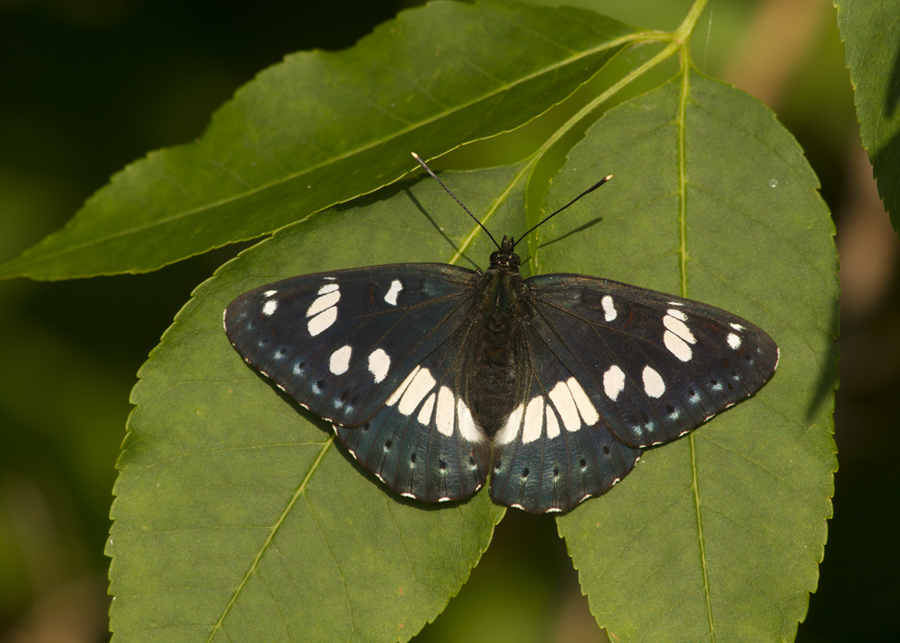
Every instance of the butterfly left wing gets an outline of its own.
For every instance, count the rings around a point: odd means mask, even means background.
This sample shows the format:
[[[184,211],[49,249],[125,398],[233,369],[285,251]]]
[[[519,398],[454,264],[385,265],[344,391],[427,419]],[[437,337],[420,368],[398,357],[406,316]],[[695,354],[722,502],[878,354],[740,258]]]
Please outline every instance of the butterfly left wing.
[[[476,424],[465,398],[466,342],[471,326],[464,321],[455,333],[442,342],[412,370],[371,418],[359,427],[334,426],[337,435],[358,460],[397,493],[428,502],[467,499],[485,484],[489,468],[490,441]]]
[[[530,294],[522,332],[529,382],[529,394],[494,438],[496,455],[490,493],[500,502],[517,505],[532,512],[567,510],[588,496],[601,494],[630,471],[642,448],[668,442],[699,426],[717,413],[754,394],[772,375],[778,362],[778,347],[764,331],[739,317],[712,306],[616,282],[577,275],[552,274],[527,279]]]
[[[441,264],[406,264],[370,267],[294,277],[244,293],[227,307],[224,319],[226,334],[244,359],[304,407],[332,422],[339,438],[362,464],[398,493],[430,501],[469,497],[486,481],[490,447],[461,403],[458,344],[464,340],[470,312],[472,270]]]

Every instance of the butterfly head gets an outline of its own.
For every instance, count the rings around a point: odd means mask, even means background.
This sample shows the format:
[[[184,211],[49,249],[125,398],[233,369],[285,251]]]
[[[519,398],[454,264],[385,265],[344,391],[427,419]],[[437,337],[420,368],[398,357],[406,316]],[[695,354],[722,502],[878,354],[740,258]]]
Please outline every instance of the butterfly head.
[[[490,267],[494,269],[498,269],[510,272],[517,272],[521,263],[520,258],[514,251],[515,242],[510,236],[504,236],[500,245],[500,249],[492,253],[490,257]]]

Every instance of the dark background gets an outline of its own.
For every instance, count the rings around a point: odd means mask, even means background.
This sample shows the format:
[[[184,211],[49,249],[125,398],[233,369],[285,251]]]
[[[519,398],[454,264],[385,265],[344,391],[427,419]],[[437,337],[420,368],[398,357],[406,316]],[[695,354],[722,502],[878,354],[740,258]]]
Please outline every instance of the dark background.
[[[212,112],[257,73],[292,51],[315,48],[334,50],[347,47],[400,10],[418,3],[363,0],[296,2],[218,0],[0,0],[0,262],[11,258],[59,227],[115,172],[153,149],[189,141],[201,134]],[[900,640],[900,555],[896,546],[899,479],[895,462],[900,424],[896,411],[900,390],[900,299],[897,286],[898,244],[876,192],[869,163],[860,147],[851,91],[830,3],[814,0],[712,0],[694,42],[693,55],[698,68],[747,90],[771,106],[800,142],[823,183],[822,194],[835,214],[842,265],[842,363],[836,415],[840,467],[819,591],[811,597],[808,621],[799,627],[799,641]],[[0,642],[105,641],[107,559],[103,556],[115,462],[130,407],[127,399],[138,369],[195,286],[237,251],[230,247],[150,274],[50,283],[0,281]],[[605,636],[593,622],[552,519],[509,511],[482,563],[444,614],[422,634],[422,640],[603,641]],[[569,1],[642,26],[672,30],[684,15],[690,0],[639,0],[624,10],[616,0]]]

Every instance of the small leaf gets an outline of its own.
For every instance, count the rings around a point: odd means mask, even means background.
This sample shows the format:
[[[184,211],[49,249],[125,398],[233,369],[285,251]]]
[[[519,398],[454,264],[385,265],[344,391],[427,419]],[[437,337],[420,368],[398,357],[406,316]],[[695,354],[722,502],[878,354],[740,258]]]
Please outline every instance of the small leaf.
[[[845,49],[846,62],[854,89],[857,112],[864,147],[868,152],[874,168],[879,193],[891,218],[894,229],[900,233],[900,22],[898,18],[900,6],[897,2],[869,2],[854,0],[834,0],[838,13],[838,24]]]
[[[581,202],[541,229],[537,255],[542,271],[565,270],[599,275],[697,299],[737,313],[769,332],[781,348],[781,360],[775,376],[754,398],[727,411],[685,438],[646,452],[634,471],[607,495],[557,519],[596,618],[616,640],[685,641],[792,640],[817,583],[818,563],[822,560],[836,461],[832,431],[833,389],[837,380],[833,339],[837,331],[837,262],[830,214],[816,191],[818,182],[797,144],[760,102],[726,85],[692,73],[609,111],[570,153],[567,162],[548,194],[548,210],[605,173],[614,174],[600,201]],[[573,252],[553,241],[574,232]]]
[[[445,607],[479,559],[504,511],[483,491],[466,503],[431,506],[398,498],[353,461],[333,437],[325,422],[298,408],[249,368],[231,347],[222,328],[222,312],[234,297],[253,287],[296,274],[378,263],[451,259],[472,230],[472,222],[431,179],[420,183],[404,182],[371,196],[360,207],[338,208],[285,229],[226,264],[213,278],[201,285],[140,372],[132,400],[136,404],[121,457],[108,553],[112,556],[111,591],[116,597],[110,614],[115,640],[148,641],[163,637],[168,641],[388,641],[409,639]],[[522,214],[523,168],[519,166],[486,171],[444,175],[447,183],[474,212],[492,212],[497,225],[510,225],[512,213]],[[489,249],[482,236],[475,242],[478,257],[486,259]]]
[[[264,71],[215,114],[207,132],[195,143],[155,152],[113,177],[64,228],[0,268],[0,277],[27,276],[37,279],[57,279],[150,270],[226,244],[263,235],[327,207],[390,184],[415,167],[410,151],[429,159],[465,143],[519,127],[570,95],[633,38],[631,28],[590,11],[487,1],[473,6],[456,2],[435,2],[386,22],[352,48],[338,53],[301,52]]]

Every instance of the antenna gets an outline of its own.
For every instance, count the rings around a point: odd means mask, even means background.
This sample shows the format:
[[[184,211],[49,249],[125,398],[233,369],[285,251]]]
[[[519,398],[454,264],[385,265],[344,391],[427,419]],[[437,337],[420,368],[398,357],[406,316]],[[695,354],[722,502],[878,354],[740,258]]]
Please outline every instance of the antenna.
[[[488,236],[499,250],[500,246],[496,241],[489,231],[480,221],[447,187],[428,166],[417,154],[413,152],[411,154],[416,161],[427,171],[429,175],[437,181],[441,186],[472,218]]]
[[[525,237],[553,217],[569,207],[584,197],[597,189],[606,182],[613,178],[613,175],[608,175],[580,194],[568,203],[544,218],[521,235],[513,244],[513,248]],[[488,236],[498,249],[501,248],[489,231],[481,222],[447,187],[418,155],[414,151],[411,155],[443,188],[472,218]]]
[[[569,207],[585,196],[589,194],[614,177],[612,175],[608,175],[580,194],[568,203],[544,218],[520,236],[519,239],[514,242],[513,247],[529,234],[553,217]]]

